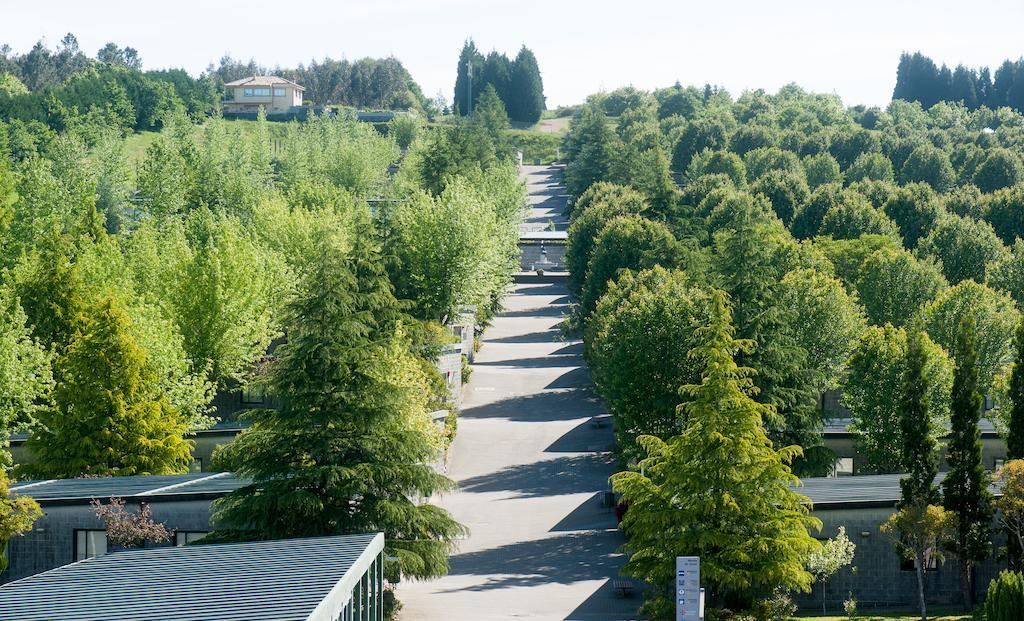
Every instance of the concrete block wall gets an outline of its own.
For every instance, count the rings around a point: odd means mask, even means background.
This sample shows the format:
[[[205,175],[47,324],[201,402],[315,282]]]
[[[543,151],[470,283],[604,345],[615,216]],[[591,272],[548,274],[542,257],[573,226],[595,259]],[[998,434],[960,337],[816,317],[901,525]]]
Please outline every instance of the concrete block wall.
[[[917,580],[915,571],[901,569],[901,559],[892,540],[880,531],[880,527],[892,514],[893,508],[872,509],[843,509],[814,511],[813,515],[823,521],[823,529],[817,536],[822,539],[834,537],[841,525],[846,527],[847,535],[857,547],[853,564],[857,571],[844,568],[824,585],[815,584],[810,594],[795,595],[796,602],[802,609],[821,610],[823,587],[827,606],[831,614],[841,614],[844,600],[852,595],[857,601],[859,611],[899,608],[913,609],[917,603]],[[956,558],[948,553],[944,562],[939,563],[937,569],[926,571],[926,595],[929,605],[956,606],[960,602],[958,568]],[[977,591],[979,598],[983,595],[989,582],[1005,565],[990,559],[978,566]],[[1004,543],[997,539],[996,548]]]
[[[0,577],[0,584],[19,579],[75,562],[75,529],[104,530],[104,524],[93,512],[87,500],[79,503],[68,505],[43,504],[44,515],[35,525],[31,532],[11,540],[8,549],[9,567]],[[173,531],[210,531],[210,500],[150,501],[154,521],[164,523]],[[127,504],[129,510],[138,511],[139,503],[131,499]],[[110,499],[102,499],[105,503]]]
[[[456,408],[461,408],[462,398],[462,344],[458,343],[445,347],[435,362],[435,366],[445,379],[449,392],[449,398]]]

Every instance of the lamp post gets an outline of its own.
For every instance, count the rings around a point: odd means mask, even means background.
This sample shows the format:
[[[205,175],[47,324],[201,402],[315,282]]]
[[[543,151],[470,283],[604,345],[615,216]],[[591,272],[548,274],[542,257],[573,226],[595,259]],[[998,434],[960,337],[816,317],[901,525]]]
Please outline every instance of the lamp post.
[[[467,75],[468,79],[467,98],[467,116],[472,116],[472,110],[473,101],[472,90],[472,55],[470,54],[467,58]]]

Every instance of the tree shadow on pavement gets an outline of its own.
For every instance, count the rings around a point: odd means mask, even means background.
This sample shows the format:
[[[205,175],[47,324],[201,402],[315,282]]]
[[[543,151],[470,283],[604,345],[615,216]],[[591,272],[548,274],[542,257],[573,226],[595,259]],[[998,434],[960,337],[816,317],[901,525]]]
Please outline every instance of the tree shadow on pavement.
[[[455,555],[451,558],[449,575],[474,575],[489,576],[482,584],[442,592],[464,591],[482,591],[556,583],[567,584],[581,581],[606,579],[618,575],[618,569],[624,561],[624,555],[617,550],[625,540],[618,531],[592,531],[565,534],[534,540],[514,543],[485,550]]]
[[[519,498],[529,498],[601,491],[608,488],[607,478],[614,472],[615,458],[607,453],[588,453],[590,454],[564,456],[542,461],[510,466],[488,474],[475,476],[459,481],[460,489],[464,492],[476,493],[497,492],[512,492]]]
[[[590,386],[569,390],[549,391],[518,396],[482,404],[464,409],[458,416],[463,419],[472,418],[480,419],[501,418],[522,422],[543,422],[590,418],[604,413],[602,406]]]

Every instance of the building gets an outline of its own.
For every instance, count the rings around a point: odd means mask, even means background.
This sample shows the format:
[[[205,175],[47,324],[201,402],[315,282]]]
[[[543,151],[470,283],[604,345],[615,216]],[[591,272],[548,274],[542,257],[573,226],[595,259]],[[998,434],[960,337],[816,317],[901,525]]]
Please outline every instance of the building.
[[[254,76],[240,79],[225,84],[225,97],[223,103],[223,112],[229,114],[249,113],[254,115],[262,106],[268,115],[289,113],[293,107],[302,107],[304,87],[292,81],[276,76]]]
[[[44,513],[29,533],[11,540],[8,547],[9,569],[0,575],[0,583],[19,579],[88,558],[103,555],[112,549],[108,544],[104,523],[94,514],[90,502],[94,499],[105,501],[113,497],[122,498],[130,510],[137,510],[142,502],[149,505],[155,521],[163,523],[174,532],[172,545],[182,545],[199,538],[211,531],[210,503],[249,483],[229,473],[194,474],[112,477],[30,481],[17,483],[12,486],[11,493],[29,495],[39,503]]]
[[[824,585],[815,584],[811,593],[800,595],[796,602],[803,608],[821,608],[823,587],[828,608],[833,611],[841,611],[843,603],[850,596],[855,598],[861,611],[895,608],[914,608],[917,603],[917,579],[914,564],[898,555],[894,541],[879,529],[894,512],[901,493],[899,481],[903,475],[892,474],[833,478],[805,478],[798,492],[808,497],[813,503],[812,515],[822,521],[824,527],[817,536],[822,540],[834,537],[840,526],[844,526],[850,540],[857,546],[853,563],[857,570],[843,569]],[[956,557],[948,554],[945,561],[936,563],[926,571],[926,596],[929,603],[937,605],[955,605],[959,603],[959,572]],[[1006,564],[991,558],[977,566],[976,595],[984,595],[989,583]],[[993,535],[997,538],[996,547],[1004,543],[998,540],[999,530],[993,527]],[[992,491],[999,496],[999,488],[993,486]],[[940,473],[937,483],[943,478]]]
[[[359,535],[121,551],[76,563],[0,587],[0,616],[6,621],[38,621],[44,619],[92,621],[180,620],[199,621],[383,621],[383,533]]]

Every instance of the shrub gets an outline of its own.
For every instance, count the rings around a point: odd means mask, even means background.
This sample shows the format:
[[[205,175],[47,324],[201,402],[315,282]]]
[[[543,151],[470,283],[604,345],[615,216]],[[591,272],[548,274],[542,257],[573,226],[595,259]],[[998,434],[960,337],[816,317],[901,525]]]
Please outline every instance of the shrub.
[[[989,585],[984,607],[986,621],[1018,621],[1024,618],[1024,575],[1016,572],[1003,571]]]

